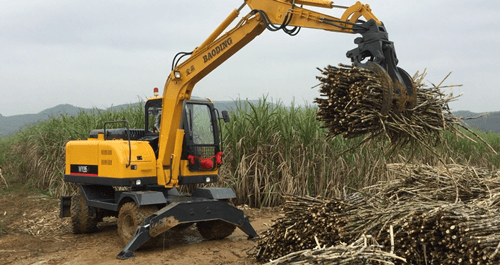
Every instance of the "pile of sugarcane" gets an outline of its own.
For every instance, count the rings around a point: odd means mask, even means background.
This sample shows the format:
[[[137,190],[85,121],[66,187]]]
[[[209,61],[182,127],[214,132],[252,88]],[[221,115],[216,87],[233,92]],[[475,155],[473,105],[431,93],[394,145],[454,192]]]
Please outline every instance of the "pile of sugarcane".
[[[364,235],[371,235],[383,246],[381,250],[406,259],[406,263],[399,259],[390,260],[396,264],[500,264],[500,218],[498,220],[500,196],[500,176],[498,172],[492,172],[482,169],[463,167],[455,165],[437,168],[397,164],[388,166],[389,170],[398,175],[395,180],[366,188],[358,193],[355,200],[349,199],[334,199],[326,200],[319,198],[289,196],[284,207],[284,216],[276,220],[271,228],[261,235],[255,256],[260,261],[267,261],[277,259],[295,252],[319,246],[333,246],[343,243],[354,242]],[[466,181],[469,177],[474,180]]]
[[[291,265],[298,264],[344,264],[348,265],[369,264],[391,264],[395,264],[390,260],[400,260],[405,262],[406,260],[391,253],[381,250],[382,246],[377,243],[372,236],[364,235],[350,245],[343,243],[336,246],[321,246],[318,241],[317,247],[311,250],[309,249],[294,252],[280,258],[273,260],[265,265],[289,264]]]
[[[339,67],[328,66],[323,69],[319,69],[322,75],[316,78],[320,81],[320,97],[315,99],[318,106],[317,120],[324,122],[324,127],[329,129],[327,137],[341,135],[345,138],[351,138],[366,135],[366,140],[384,136],[395,145],[400,145],[412,142],[427,145],[427,137],[432,136],[436,140],[441,139],[435,136],[445,129],[459,133],[460,120],[451,113],[447,104],[457,98],[446,94],[442,91],[443,85],[428,87],[422,82],[426,74],[416,74],[413,78],[417,100],[416,106],[408,108],[401,108],[405,101],[404,94],[400,101],[393,101],[388,94],[392,94],[392,90],[388,88],[387,78],[368,69],[340,64]]]

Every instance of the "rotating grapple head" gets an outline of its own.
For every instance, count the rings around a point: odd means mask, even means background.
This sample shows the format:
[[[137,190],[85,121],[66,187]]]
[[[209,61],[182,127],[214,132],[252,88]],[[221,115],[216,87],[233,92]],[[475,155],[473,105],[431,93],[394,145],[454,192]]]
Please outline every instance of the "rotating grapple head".
[[[352,26],[353,31],[363,36],[355,39],[355,43],[359,47],[347,52],[347,57],[351,58],[352,61],[355,66],[369,69],[377,73],[386,85],[387,92],[384,96],[384,103],[381,112],[385,115],[391,108],[395,111],[400,112],[416,107],[416,89],[412,79],[406,71],[397,66],[398,63],[393,42],[389,41],[387,31],[383,25],[379,25],[372,19],[366,22]]]

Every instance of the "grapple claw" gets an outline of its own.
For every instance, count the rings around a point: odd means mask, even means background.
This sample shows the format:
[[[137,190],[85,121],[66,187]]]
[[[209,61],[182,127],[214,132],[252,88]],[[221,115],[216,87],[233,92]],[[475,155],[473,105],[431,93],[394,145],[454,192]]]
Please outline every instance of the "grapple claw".
[[[355,66],[369,69],[378,74],[383,82],[387,84],[387,94],[383,96],[385,100],[381,113],[386,114],[391,109],[397,112],[403,112],[416,106],[416,90],[412,80],[408,73],[397,65],[398,63],[393,42],[389,41],[387,31],[383,25],[379,25],[373,20],[353,26],[353,31],[362,35],[360,38],[356,38],[355,43],[359,46],[346,54]]]
[[[404,82],[404,84],[406,88],[406,97],[404,109],[411,109],[415,107],[416,105],[417,97],[416,92],[416,88],[412,78],[411,77],[405,70],[399,67],[397,67],[398,70]]]

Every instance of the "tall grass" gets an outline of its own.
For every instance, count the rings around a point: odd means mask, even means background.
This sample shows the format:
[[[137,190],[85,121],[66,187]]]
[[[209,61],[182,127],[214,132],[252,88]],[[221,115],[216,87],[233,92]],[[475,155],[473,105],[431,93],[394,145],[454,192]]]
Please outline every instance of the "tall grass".
[[[265,97],[256,104],[238,101],[237,108],[231,115],[231,122],[224,127],[225,143],[225,165],[222,169],[222,182],[226,185],[235,188],[239,203],[246,203],[252,206],[269,206],[281,204],[281,194],[314,195],[329,197],[338,196],[388,178],[385,168],[386,163],[423,163],[433,165],[439,163],[464,163],[483,167],[500,168],[499,158],[489,151],[484,143],[473,144],[469,139],[455,139],[451,133],[444,133],[445,141],[437,144],[433,151],[417,145],[410,145],[400,150],[392,151],[388,142],[382,141],[349,151],[349,147],[359,145],[361,138],[346,140],[341,137],[325,140],[327,131],[320,122],[315,120],[317,107],[308,105],[299,107],[294,104],[288,107],[280,103],[272,104]],[[498,151],[500,151],[500,135],[477,132]]]
[[[453,157],[454,157],[463,163],[469,163],[478,166],[492,169],[492,170],[500,168],[500,155],[495,155],[491,152],[489,147],[483,142],[478,140],[472,133],[463,130],[463,133],[471,139],[463,138],[459,138],[450,133],[446,133],[446,143],[452,151]],[[482,132],[474,128],[472,131],[477,134],[490,145],[494,148],[497,153],[500,151],[500,134],[493,132]],[[473,142],[469,139],[476,140]]]
[[[5,170],[13,181],[24,183],[38,189],[46,190],[50,195],[57,196],[72,193],[75,187],[64,181],[65,157],[65,145],[67,141],[71,140],[88,138],[90,131],[94,129],[103,129],[104,122],[115,120],[128,120],[131,127],[143,127],[144,111],[142,104],[138,105],[132,105],[124,109],[116,110],[105,110],[94,109],[89,112],[81,111],[75,116],[71,116],[64,114],[25,128],[20,131],[14,136],[4,139],[5,145],[5,157],[0,165],[9,171]],[[114,126],[120,126],[120,124],[111,124],[110,129]]]
[[[393,162],[400,162],[433,164],[454,162],[490,168],[500,168],[500,159],[494,155],[480,141],[476,144],[466,139],[456,139],[452,134],[445,134],[445,141],[438,145],[434,152],[418,146],[408,146],[395,153],[388,153],[389,143],[382,141],[346,152],[350,147],[359,144],[361,139],[344,140],[340,137],[324,140],[327,132],[320,122],[315,120],[317,107],[311,105],[299,106],[295,104],[287,106],[279,102],[270,102],[264,97],[256,104],[251,104],[246,101],[237,101],[237,108],[230,113],[231,121],[223,125],[224,147],[223,165],[220,172],[219,186],[233,187],[238,197],[236,203],[244,203],[255,207],[279,205],[282,201],[281,194],[290,194],[332,197],[341,195],[391,177],[386,173],[385,164]],[[0,140],[0,163],[4,176],[8,176],[9,181],[24,183],[36,188],[45,190],[54,196],[70,194],[75,187],[63,182],[64,172],[64,147],[67,141],[80,138],[86,140],[91,130],[102,128],[105,121],[120,120],[128,120],[131,128],[142,128],[144,121],[144,108],[141,104],[118,110],[81,112],[75,116],[62,115],[23,129],[14,136]],[[500,153],[500,134],[477,132],[491,145]],[[124,124],[116,124],[118,128]]]

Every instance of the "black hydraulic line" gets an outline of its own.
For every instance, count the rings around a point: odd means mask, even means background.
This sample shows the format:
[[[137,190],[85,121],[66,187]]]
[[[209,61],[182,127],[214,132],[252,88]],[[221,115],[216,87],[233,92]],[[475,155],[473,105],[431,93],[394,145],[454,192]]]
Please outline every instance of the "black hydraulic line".
[[[295,27],[290,30],[286,28],[283,28],[283,31],[289,35],[292,36],[296,36],[300,31],[301,27]]]
[[[217,108],[216,110],[215,108],[216,112],[219,130],[220,137],[219,142],[220,151],[223,152],[223,134],[221,122],[220,114]]]
[[[351,29],[353,28],[341,26],[337,24],[334,23],[338,23],[347,24],[354,26],[358,26],[368,30],[369,28],[362,25],[358,23],[354,23],[346,21],[338,20],[334,20],[323,18],[320,22],[342,29]],[[365,23],[365,21],[361,20],[359,20],[356,22]]]
[[[271,31],[275,31],[282,30],[286,33],[290,35],[295,34],[296,36],[295,30],[296,32],[298,27],[294,27],[294,28],[290,30],[285,28],[289,23],[291,19],[291,15],[290,17],[289,14],[286,15],[283,22],[280,26],[275,26],[270,20],[266,12],[262,10],[252,10],[256,13],[259,13],[263,19],[263,21],[267,29]]]
[[[351,29],[350,27],[346,27],[342,26],[332,23],[326,21],[326,20],[324,20],[320,22],[322,22],[322,23],[336,27],[342,29]],[[344,23],[346,22],[341,22]]]
[[[183,57],[187,55],[190,55],[194,52],[181,52],[177,53],[174,57],[174,58],[172,62],[172,66],[171,70],[173,71],[175,67]],[[180,55],[180,56],[178,59],[177,57]]]
[[[284,32],[291,36],[296,36],[300,31],[301,27],[299,27],[295,26],[294,28],[290,29],[290,30],[285,27],[283,29]],[[291,13],[287,12],[287,17],[289,13],[290,14],[290,18],[287,22],[286,24],[288,27],[288,25],[291,21],[293,17],[293,10],[295,6],[295,1],[293,1],[292,7],[292,11]],[[303,5],[300,6],[303,7]]]
[[[129,124],[127,120],[119,120],[117,121],[108,121],[104,123],[103,129],[104,139],[106,139],[106,125],[110,123],[126,123],[127,133],[129,148],[129,161],[125,168],[128,168],[131,164],[131,148],[130,133]]]
[[[168,183],[164,184],[166,185],[169,185],[171,183],[173,174],[173,155],[171,155],[170,162],[170,177]]]
[[[288,11],[281,25],[280,26],[276,26],[273,24],[265,11],[256,9],[251,11],[254,13],[258,13],[260,14],[267,29],[271,31],[275,31],[282,30],[286,33],[291,36],[294,36],[298,34],[300,30],[300,27],[294,27],[291,29],[286,28],[289,24],[291,21],[293,17],[293,13],[289,12]],[[292,6],[293,10],[294,6]]]

